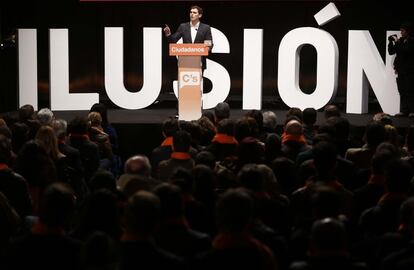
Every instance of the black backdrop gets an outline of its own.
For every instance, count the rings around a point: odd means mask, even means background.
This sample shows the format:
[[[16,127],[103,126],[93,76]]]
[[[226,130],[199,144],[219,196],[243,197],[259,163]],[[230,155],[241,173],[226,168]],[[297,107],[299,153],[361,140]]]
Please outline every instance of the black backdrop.
[[[102,101],[107,101],[104,88],[103,42],[104,34],[104,27],[124,27],[124,41],[125,85],[131,91],[138,91],[142,85],[142,35],[143,27],[162,27],[167,23],[174,31],[181,22],[188,21],[189,6],[197,4],[204,8],[203,21],[220,30],[227,36],[230,44],[230,54],[213,54],[209,57],[222,65],[229,71],[232,83],[229,99],[240,99],[242,90],[243,36],[243,28],[260,28],[264,30],[263,57],[263,89],[264,101],[278,98],[277,85],[277,55],[279,44],[283,36],[292,29],[300,27],[318,27],[313,16],[330,1],[166,1],[139,1],[81,2],[77,0],[51,1],[3,1],[0,5],[0,23],[3,46],[0,51],[0,112],[17,109],[17,80],[16,49],[10,39],[16,28],[37,28],[38,38],[39,107],[49,106],[48,89],[48,28],[69,28],[69,38],[70,88],[72,92],[99,92]],[[382,56],[385,57],[385,30],[398,30],[401,22],[411,18],[412,14],[408,1],[382,1],[344,0],[334,2],[342,16],[321,27],[333,35],[339,45],[339,84],[336,102],[344,102],[346,87],[348,30],[369,30]],[[311,93],[315,87],[316,53],[312,47],[306,45],[301,55],[301,72],[300,83],[303,91]],[[165,93],[171,92],[176,66],[175,60],[168,56],[166,41],[163,45],[163,84],[160,97]],[[111,107],[116,108],[114,104],[108,103]]]

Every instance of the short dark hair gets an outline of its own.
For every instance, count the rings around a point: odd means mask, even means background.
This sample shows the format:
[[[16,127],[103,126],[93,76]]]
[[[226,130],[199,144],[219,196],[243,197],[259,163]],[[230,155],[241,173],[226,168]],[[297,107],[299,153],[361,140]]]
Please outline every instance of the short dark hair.
[[[199,14],[202,15],[203,13],[203,9],[200,7],[196,5],[192,5],[194,6],[191,6],[190,10],[193,9],[197,9]]]

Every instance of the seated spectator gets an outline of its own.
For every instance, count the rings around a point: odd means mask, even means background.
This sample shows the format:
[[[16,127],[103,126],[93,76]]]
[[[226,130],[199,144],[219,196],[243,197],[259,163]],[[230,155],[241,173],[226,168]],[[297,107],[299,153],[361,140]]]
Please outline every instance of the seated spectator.
[[[161,224],[158,230],[155,238],[157,243],[160,247],[178,256],[182,257],[188,261],[194,259],[197,254],[207,251],[211,248],[211,238],[206,234],[189,228],[188,223],[184,215],[184,202],[181,190],[179,187],[171,184],[164,183],[159,185],[154,189],[154,193],[159,197],[161,204]]]
[[[9,269],[27,269],[31,268],[40,269],[79,269],[79,255],[81,246],[80,242],[66,235],[71,225],[75,207],[75,197],[73,191],[66,185],[62,183],[54,183],[46,188],[42,195],[39,210],[39,219],[34,225],[30,233],[12,242],[9,260]]]
[[[32,202],[27,183],[25,179],[21,176],[13,171],[10,166],[11,156],[11,147],[10,142],[7,138],[0,134],[0,191],[7,199],[10,204],[17,212],[21,218],[23,218],[32,213]]]
[[[305,261],[293,263],[290,268],[292,270],[299,270],[312,269],[316,270],[325,269],[339,269],[343,270],[364,269],[368,269],[368,267],[363,263],[352,262],[347,245],[346,230],[342,222],[334,218],[325,218],[315,222],[312,227],[310,239],[309,252],[308,259]]]
[[[167,181],[176,170],[180,167],[188,169],[192,169],[194,166],[194,161],[191,156],[189,151],[191,146],[191,136],[188,132],[184,131],[178,131],[173,135],[172,146],[173,151],[170,158],[161,162],[158,167],[158,179],[162,181]]]
[[[174,269],[181,270],[184,266],[182,260],[174,255],[158,247],[153,239],[156,229],[159,224],[161,207],[159,198],[152,193],[145,191],[139,191],[129,199],[124,214],[124,224],[125,230],[121,240],[121,270],[134,269]]]
[[[276,269],[276,262],[272,252],[268,247],[253,237],[248,228],[253,220],[254,210],[254,203],[252,198],[245,191],[239,190],[230,190],[222,195],[218,201],[216,208],[216,220],[219,231],[218,235],[213,239],[213,249],[200,258],[197,262],[197,269],[272,269]]]
[[[111,144],[109,139],[109,135],[104,132],[102,125],[102,120],[101,115],[97,112],[91,112],[88,114],[89,126],[88,135],[91,141],[97,144],[99,150],[100,162],[100,167],[109,170],[113,171],[113,167],[115,163]]]
[[[69,145],[75,148],[80,152],[81,160],[84,170],[86,183],[88,183],[92,176],[100,166],[100,162],[99,149],[95,143],[91,142],[88,136],[88,131],[89,127],[87,118],[83,117],[76,117],[71,120],[68,131],[69,133]]]

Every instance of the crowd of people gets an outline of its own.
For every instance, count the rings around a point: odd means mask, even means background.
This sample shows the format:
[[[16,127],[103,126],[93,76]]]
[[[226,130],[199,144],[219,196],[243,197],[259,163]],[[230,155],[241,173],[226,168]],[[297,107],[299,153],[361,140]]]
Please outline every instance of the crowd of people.
[[[366,124],[364,137],[359,140],[350,140],[351,125],[335,105],[327,105],[317,125],[317,111],[312,108],[303,109],[291,108],[282,120],[272,111],[249,110],[240,118],[232,118],[229,104],[221,102],[212,110],[204,112],[200,120],[180,121],[172,116],[162,123],[163,141],[147,155],[139,152],[122,161],[116,128],[109,123],[105,104],[94,104],[87,115],[69,120],[57,119],[49,108],[43,108],[36,112],[31,105],[24,105],[16,111],[4,114],[0,121],[0,269],[295,269],[414,269],[414,124],[402,131],[394,126],[393,117],[379,112]]]

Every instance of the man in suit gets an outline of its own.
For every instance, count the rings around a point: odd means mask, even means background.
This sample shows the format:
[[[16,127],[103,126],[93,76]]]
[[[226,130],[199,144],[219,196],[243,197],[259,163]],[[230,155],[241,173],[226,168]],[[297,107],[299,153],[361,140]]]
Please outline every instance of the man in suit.
[[[183,43],[203,43],[209,46],[210,52],[213,46],[211,30],[210,26],[206,24],[199,22],[203,14],[203,9],[198,6],[192,6],[190,9],[190,22],[182,23],[179,27],[176,32],[172,34],[170,29],[168,25],[163,29],[165,35],[170,43],[177,42],[181,38],[183,39]],[[204,56],[202,59],[202,69],[206,69],[206,61]]]

